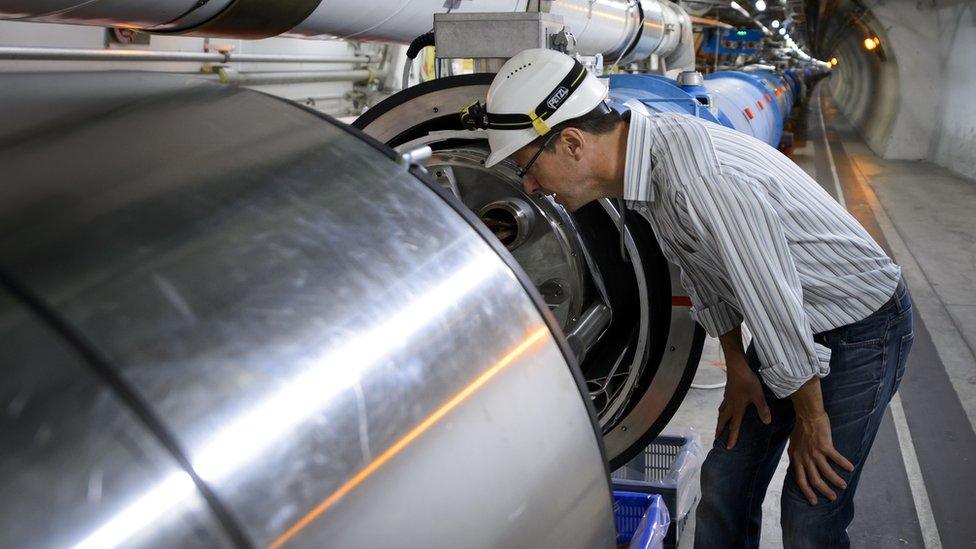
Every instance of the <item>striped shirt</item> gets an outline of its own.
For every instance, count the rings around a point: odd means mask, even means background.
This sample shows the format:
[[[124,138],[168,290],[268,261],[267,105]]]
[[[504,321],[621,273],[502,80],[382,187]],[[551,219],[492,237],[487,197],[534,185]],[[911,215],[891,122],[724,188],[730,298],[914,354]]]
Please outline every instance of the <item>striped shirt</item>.
[[[880,308],[893,294],[900,278],[900,269],[863,228],[844,208],[792,161],[763,142],[722,126],[683,114],[651,113],[639,102],[631,101],[624,195],[628,205],[648,220],[666,257],[681,269],[682,283],[692,299],[691,315],[715,338],[746,322],[762,364],[760,375],[767,386],[781,399],[791,394],[812,377],[829,375],[830,350],[814,341],[814,334],[861,320]]]

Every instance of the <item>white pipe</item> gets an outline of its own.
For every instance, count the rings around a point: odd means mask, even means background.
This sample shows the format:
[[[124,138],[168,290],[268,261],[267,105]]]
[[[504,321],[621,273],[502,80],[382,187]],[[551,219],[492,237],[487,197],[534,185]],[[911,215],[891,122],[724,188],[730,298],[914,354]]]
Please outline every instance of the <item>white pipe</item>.
[[[680,49],[689,49],[693,46],[681,37],[691,32],[691,22],[681,8],[665,0],[552,0],[549,12],[562,16],[569,29],[576,35],[578,52],[585,55],[602,54],[612,64],[636,41],[631,53],[622,62],[644,58],[653,53],[667,59]],[[229,4],[229,0],[211,0],[201,4],[196,0],[0,0],[0,18],[141,28],[150,31],[187,29],[203,22]],[[447,11],[444,0],[319,0],[318,4],[307,18],[284,35],[307,38],[336,38],[407,43],[432,28],[433,14]],[[453,13],[526,11],[527,0],[462,0]],[[641,26],[641,9],[645,19]],[[688,51],[678,57],[688,57]]]
[[[364,8],[363,3],[346,0],[324,0],[310,16],[287,34],[307,38],[332,38],[385,41],[407,43],[431,29],[433,14],[446,12],[443,0],[369,0],[369,9]],[[637,0],[553,0],[549,11],[561,17],[576,37],[578,51],[584,55],[603,54],[609,64],[616,60],[633,41],[641,22]],[[691,24],[680,7],[665,0],[639,0],[644,14],[643,30],[631,53],[623,61],[642,59],[654,53],[664,57],[670,55],[679,43],[683,24],[691,31]],[[525,11],[527,0],[463,0],[452,13],[475,13]]]
[[[231,52],[195,52],[107,49],[56,48],[38,47],[8,47],[0,46],[0,60],[30,60],[45,61],[49,60],[92,61],[150,61],[173,62],[208,62],[221,63],[240,62],[259,63],[263,62],[286,63],[336,63],[365,64],[370,62],[369,56],[329,56],[237,53]]]

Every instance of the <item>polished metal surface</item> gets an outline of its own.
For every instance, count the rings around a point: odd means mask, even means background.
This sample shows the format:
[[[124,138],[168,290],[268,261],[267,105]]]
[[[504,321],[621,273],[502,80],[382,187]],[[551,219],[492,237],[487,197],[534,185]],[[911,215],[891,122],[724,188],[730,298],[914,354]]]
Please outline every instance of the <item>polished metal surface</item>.
[[[407,90],[374,107],[355,123],[367,133],[392,145],[412,146],[430,145],[435,151],[430,170],[438,182],[481,218],[509,248],[554,313],[578,359],[606,441],[611,464],[624,461],[667,423],[682,398],[696,367],[702,339],[682,300],[674,305],[671,290],[679,288],[648,227],[640,218],[629,221],[625,244],[629,261],[620,257],[616,207],[606,201],[586,207],[571,215],[547,197],[525,195],[512,163],[504,162],[489,170],[482,167],[487,151],[478,133],[456,128],[449,115],[477,100],[483,101],[490,75],[469,75],[435,80]],[[522,216],[504,213],[518,208],[497,205],[527,204]]]
[[[450,14],[525,13],[530,6],[527,0],[468,0],[446,3],[442,0],[372,0],[360,2],[333,0],[294,0],[287,2],[263,2],[259,0],[46,0],[0,0],[0,18],[138,28],[152,32],[180,32],[191,30],[201,36],[220,36],[244,38],[264,37],[280,34],[309,38],[332,38],[407,43],[431,29],[433,16],[450,10]],[[679,5],[663,0],[554,0],[543,5],[550,15],[560,17],[575,37],[578,52],[584,55],[602,54],[608,66],[617,61],[624,63],[643,60],[653,53],[666,60],[669,68],[694,68],[694,54],[691,21]]]
[[[567,340],[579,359],[584,361],[587,354],[600,339],[606,331],[612,320],[612,314],[610,309],[606,304],[598,302],[594,304],[582,314],[579,321],[566,334]]]
[[[179,18],[200,4],[199,0],[1,0],[0,5],[0,19],[20,19],[66,23],[91,24],[109,26],[152,27]],[[217,12],[232,0],[212,0],[205,3],[205,10]]]
[[[181,547],[231,547],[228,538],[182,468],[168,452],[71,345],[28,308],[24,301],[0,285],[0,369],[5,373],[0,388],[0,478],[0,545],[7,547],[73,547],[94,549],[110,546],[112,540],[125,536],[131,546]],[[156,514],[154,505],[167,501],[171,494],[180,494],[179,502]]]
[[[666,33],[674,31],[666,26],[674,22],[664,20],[664,11],[659,0],[639,0],[643,11],[644,19],[639,39],[635,45],[631,54],[621,59],[622,63],[645,59],[650,55],[659,50]],[[608,62],[613,62],[620,54],[609,58]],[[660,52],[663,54],[668,52]]]
[[[519,180],[512,169],[490,170],[483,168],[488,153],[482,147],[469,148],[456,148],[435,153],[428,167],[434,178],[447,188],[456,189],[461,202],[478,215],[509,250],[527,274],[561,327],[571,327],[578,322],[588,295],[582,258],[581,241],[566,228],[570,218],[565,210],[546,197],[532,197],[524,194]],[[452,181],[446,182],[441,167],[450,168]]]
[[[574,373],[541,311],[505,252],[390,155],[316,114],[263,94],[161,75],[106,75],[19,75],[2,77],[0,115],[12,123],[0,130],[0,161],[7,177],[0,201],[0,265],[41,299],[103,356],[184,447],[189,465],[225,507],[250,544],[258,546],[415,547],[608,547],[615,537],[606,470],[594,425]],[[116,533],[106,544],[128,544],[143,532],[169,528],[162,517],[189,504],[193,494],[148,481],[132,487],[132,503],[90,526],[97,528],[141,512],[145,528]],[[83,95],[48,112],[38,109],[66,86]]]

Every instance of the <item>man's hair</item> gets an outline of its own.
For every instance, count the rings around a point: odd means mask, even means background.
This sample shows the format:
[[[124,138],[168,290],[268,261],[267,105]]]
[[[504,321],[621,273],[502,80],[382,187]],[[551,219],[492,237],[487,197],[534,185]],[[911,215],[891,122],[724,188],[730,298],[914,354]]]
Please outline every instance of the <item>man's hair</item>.
[[[558,133],[567,128],[576,128],[581,131],[595,135],[600,135],[609,133],[625,120],[618,112],[612,109],[608,114],[604,108],[598,107],[581,116],[561,122],[552,127],[549,133],[535,139],[531,144],[538,148],[554,133]],[[546,148],[547,152],[554,152],[557,138],[549,139]]]

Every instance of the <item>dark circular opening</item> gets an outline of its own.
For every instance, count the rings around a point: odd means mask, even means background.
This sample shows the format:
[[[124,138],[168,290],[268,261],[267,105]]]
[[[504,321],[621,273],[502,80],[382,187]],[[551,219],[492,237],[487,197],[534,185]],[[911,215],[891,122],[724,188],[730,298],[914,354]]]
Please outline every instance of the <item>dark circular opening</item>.
[[[518,240],[519,232],[518,222],[514,213],[502,207],[493,207],[484,211],[481,216],[482,221],[507,248],[511,248]]]

